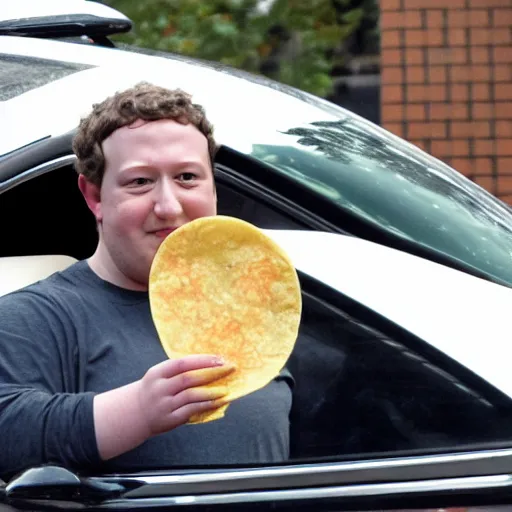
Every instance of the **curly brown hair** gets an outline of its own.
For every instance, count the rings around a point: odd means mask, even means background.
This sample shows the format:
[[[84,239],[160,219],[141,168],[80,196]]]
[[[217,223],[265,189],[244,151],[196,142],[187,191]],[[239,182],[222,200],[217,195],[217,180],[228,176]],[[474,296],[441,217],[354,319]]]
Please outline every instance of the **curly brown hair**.
[[[103,141],[119,128],[130,124],[139,119],[149,121],[165,119],[171,119],[184,124],[192,123],[207,138],[211,164],[213,170],[213,163],[217,148],[213,135],[213,127],[206,117],[204,109],[201,105],[192,103],[190,95],[180,89],[171,90],[145,82],[141,82],[131,88],[117,93],[98,104],[93,105],[93,109],[89,115],[81,120],[72,146],[77,159],[75,166],[78,173],[83,175],[92,183],[101,186],[105,168],[105,159],[102,147]]]

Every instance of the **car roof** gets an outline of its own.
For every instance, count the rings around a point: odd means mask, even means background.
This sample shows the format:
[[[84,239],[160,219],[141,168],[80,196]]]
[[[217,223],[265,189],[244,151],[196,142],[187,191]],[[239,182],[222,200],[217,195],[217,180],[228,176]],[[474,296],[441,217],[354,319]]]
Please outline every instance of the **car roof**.
[[[12,128],[0,142],[0,156],[44,137],[60,135],[76,128],[81,116],[86,114],[94,103],[117,91],[144,80],[169,87],[181,88],[193,94],[194,100],[206,106],[208,116],[213,119],[216,127],[216,137],[222,143],[222,137],[228,134],[231,139],[238,133],[233,128],[224,130],[222,126],[232,126],[239,122],[240,115],[253,119],[255,123],[244,123],[244,130],[248,129],[250,124],[255,131],[264,124],[273,122],[278,130],[281,121],[286,118],[286,129],[292,121],[301,123],[319,120],[319,107],[325,111],[324,120],[358,116],[313,96],[278,83],[225,67],[176,56],[169,58],[94,46],[72,44],[56,41],[4,36],[0,38],[0,54],[11,55],[21,58],[45,59],[69,66],[83,65],[89,68],[68,75],[3,102],[3,119],[8,118]],[[225,141],[235,147],[243,144],[247,137],[239,134],[238,141]],[[33,120],[28,127],[24,120],[23,111]],[[308,102],[312,104],[309,117],[305,116]],[[250,100],[256,93],[259,99],[257,103]],[[268,135],[268,129],[263,129],[261,133]],[[262,140],[255,136],[251,140]]]
[[[509,315],[512,310],[512,289],[484,280],[413,255],[358,238],[333,233],[272,230],[264,231],[284,249],[297,269],[337,290],[406,329],[478,375],[512,398],[512,377],[508,355],[508,333],[510,329]]]

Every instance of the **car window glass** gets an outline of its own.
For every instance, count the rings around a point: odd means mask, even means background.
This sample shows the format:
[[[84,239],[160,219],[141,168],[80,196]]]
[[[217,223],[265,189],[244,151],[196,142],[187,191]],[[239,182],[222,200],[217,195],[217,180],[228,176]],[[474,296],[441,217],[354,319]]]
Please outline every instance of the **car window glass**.
[[[508,207],[444,165],[401,142],[372,131],[367,123],[352,118],[313,122],[279,131],[272,142],[255,140],[249,154],[304,185],[340,207],[379,225],[388,231],[446,254],[507,282],[512,284],[512,214]]]
[[[463,368],[418,340],[410,339],[405,333],[398,335],[398,330],[392,335],[374,327],[367,314],[364,321],[340,309],[336,309],[308,294],[306,281],[302,323],[299,339],[289,364],[296,381],[292,419],[292,455],[296,458],[313,458],[339,456],[369,457],[378,454],[415,451],[425,453],[441,449],[456,450],[463,446],[512,441],[512,406],[510,400]]]
[[[236,217],[251,223],[263,229],[305,229],[304,225],[281,212],[276,209],[262,203],[262,202],[252,198],[247,195],[235,190],[227,185],[217,181],[218,214]]]
[[[35,58],[5,55],[0,54],[0,101],[5,101],[48,83],[52,82],[73,73],[92,67],[84,64],[72,63]]]

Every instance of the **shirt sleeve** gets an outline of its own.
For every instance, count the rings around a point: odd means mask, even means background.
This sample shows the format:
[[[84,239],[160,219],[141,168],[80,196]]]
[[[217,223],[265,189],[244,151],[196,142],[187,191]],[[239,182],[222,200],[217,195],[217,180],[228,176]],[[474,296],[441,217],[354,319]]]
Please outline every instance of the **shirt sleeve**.
[[[78,347],[73,332],[74,326],[66,324],[64,316],[50,299],[28,289],[0,298],[0,477],[7,478],[26,468],[52,462],[72,469],[85,469],[98,464],[100,460],[95,437],[93,411],[93,393],[78,393]]]

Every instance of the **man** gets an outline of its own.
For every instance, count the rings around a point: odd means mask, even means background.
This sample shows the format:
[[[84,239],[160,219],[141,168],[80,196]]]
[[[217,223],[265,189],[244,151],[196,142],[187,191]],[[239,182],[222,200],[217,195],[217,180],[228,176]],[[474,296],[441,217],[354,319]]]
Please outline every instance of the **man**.
[[[181,90],[172,91],[144,83],[110,97],[94,107],[90,115],[81,122],[73,146],[77,156],[78,186],[98,225],[99,241],[94,255],[41,282],[0,298],[0,474],[5,478],[25,468],[44,463],[55,463],[74,469],[105,471],[127,471],[183,465],[270,462],[287,459],[289,452],[289,415],[291,404],[291,377],[285,372],[266,387],[233,403],[222,420],[198,425],[184,425],[192,415],[219,407],[226,390],[219,386],[212,390],[203,386],[214,380],[201,377],[194,370],[217,366],[216,380],[236,370],[231,363],[208,354],[168,361],[161,346],[151,318],[147,291],[151,262],[161,242],[172,231],[195,218],[216,215],[216,196],[212,165],[216,149],[211,126],[202,108]]]

